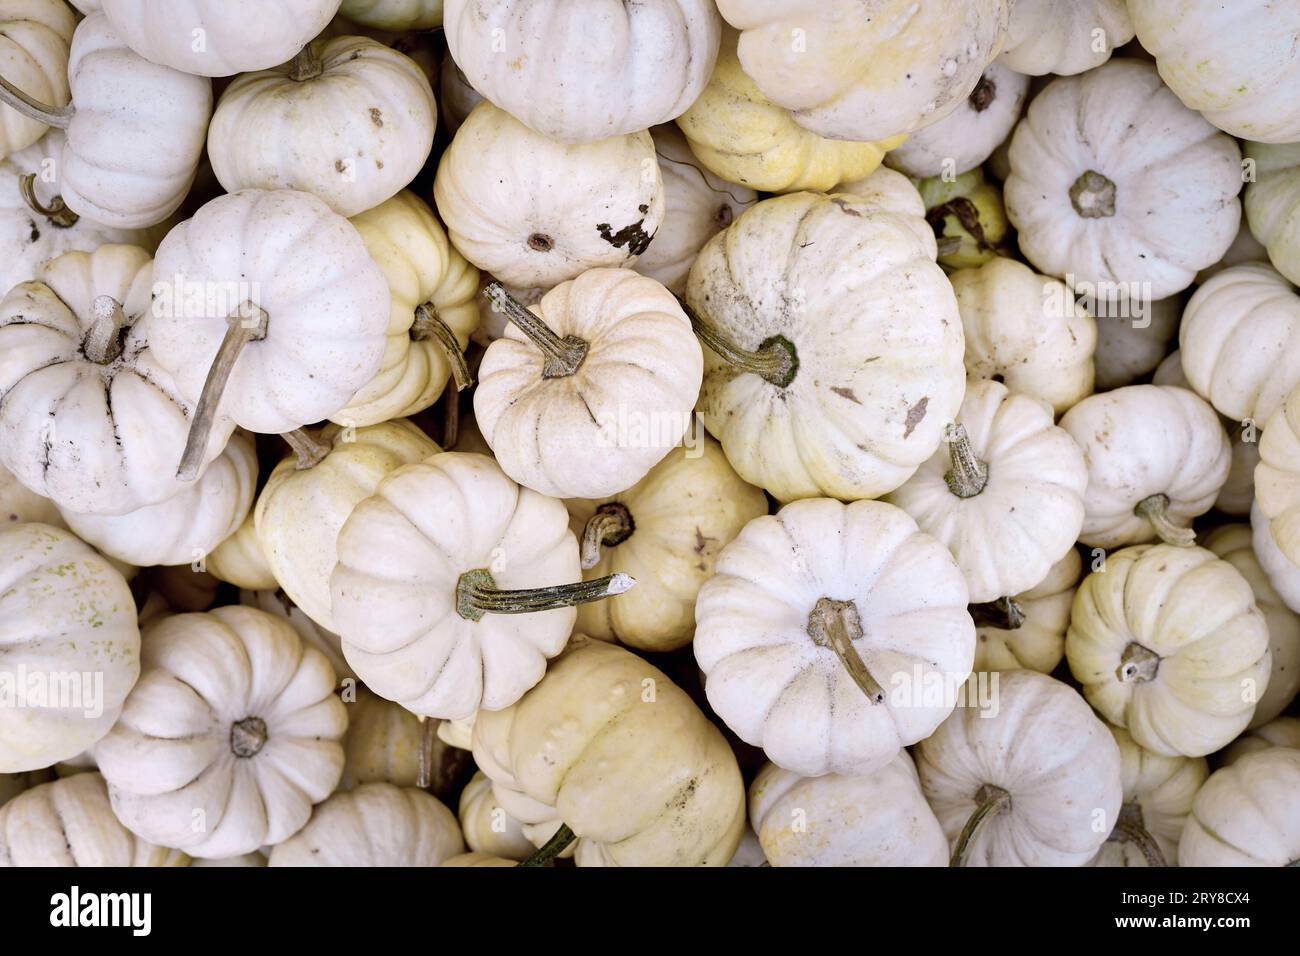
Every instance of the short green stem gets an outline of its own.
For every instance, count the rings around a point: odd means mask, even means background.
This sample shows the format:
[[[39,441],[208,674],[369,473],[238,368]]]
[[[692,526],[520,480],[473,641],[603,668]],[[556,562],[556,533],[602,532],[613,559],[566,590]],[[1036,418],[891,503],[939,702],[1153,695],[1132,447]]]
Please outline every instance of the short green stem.
[[[60,107],[51,106],[34,99],[0,76],[0,102],[10,107],[27,118],[58,129],[67,130],[76,111],[71,105]]]
[[[510,590],[498,588],[489,570],[475,569],[461,574],[456,587],[456,612],[464,619],[477,622],[487,614],[523,614],[570,607],[625,593],[637,582],[630,576],[621,572],[586,581],[540,588]]]
[[[568,825],[562,823],[554,835],[539,849],[519,864],[519,867],[543,867],[552,866],[554,862],[576,839],[576,834]]]
[[[1122,806],[1114,828],[1108,837],[1106,842],[1132,843],[1143,856],[1149,867],[1167,867],[1168,863],[1158,843],[1145,826],[1140,804],[1127,803]]]
[[[466,359],[454,331],[441,319],[432,303],[424,303],[417,307],[414,320],[409,334],[413,341],[424,341],[432,339],[438,342],[447,358],[457,390],[463,390],[473,385],[473,378]]]
[[[589,350],[589,342],[575,336],[559,337],[542,319],[511,296],[500,283],[493,282],[484,288],[484,294],[501,313],[525,335],[544,356],[543,377],[547,379],[572,376],[580,368]]]
[[[799,361],[796,348],[785,336],[777,335],[767,338],[753,350],[743,348],[693,310],[683,299],[678,301],[689,319],[698,338],[729,365],[743,372],[756,375],[781,389],[787,387],[794,381],[798,371]]]
[[[955,496],[965,499],[979,495],[987,485],[989,470],[988,465],[975,456],[969,437],[963,424],[949,424],[946,429],[945,438],[949,446],[951,469],[945,474],[944,479],[950,490]]]
[[[36,174],[30,172],[19,179],[20,193],[29,209],[39,215],[43,216],[53,225],[58,228],[69,228],[77,224],[80,218],[77,214],[67,207],[61,195],[53,198],[48,207],[41,203],[35,191]]]
[[[630,511],[618,501],[600,505],[585,525],[581,543],[581,566],[585,570],[595,567],[600,561],[602,547],[614,547],[626,540],[636,529]]]
[[[1116,678],[1121,683],[1144,683],[1154,679],[1157,674],[1161,659],[1159,655],[1137,642],[1130,642],[1121,654],[1120,663],[1116,671]]]
[[[92,307],[94,318],[83,340],[82,350],[87,360],[102,365],[109,364],[121,355],[122,347],[122,333],[127,323],[122,304],[107,295],[100,295],[93,300]]]
[[[964,867],[968,865],[970,856],[979,836],[989,822],[999,814],[1011,809],[1012,799],[1008,791],[995,785],[986,783],[975,794],[976,808],[964,826],[954,846],[950,860],[950,867]]]
[[[281,437],[288,443],[298,459],[295,466],[297,470],[306,470],[314,467],[326,458],[332,449],[331,445],[320,441],[300,427],[289,432],[281,433]]]
[[[1146,518],[1152,525],[1159,539],[1169,545],[1184,547],[1195,545],[1195,533],[1193,529],[1179,526],[1168,517],[1167,512],[1170,501],[1165,494],[1156,494],[1142,500],[1134,507],[1134,513],[1140,517]]]
[[[1002,630],[1014,630],[1023,626],[1026,617],[1022,607],[1013,597],[1002,597],[995,601],[968,605],[968,611],[977,627],[989,627]]]
[[[854,602],[821,597],[816,603],[809,616],[806,631],[810,639],[819,646],[828,647],[835,653],[856,684],[872,704],[882,704],[885,699],[885,692],[857,651],[853,643],[864,636],[860,615]]]

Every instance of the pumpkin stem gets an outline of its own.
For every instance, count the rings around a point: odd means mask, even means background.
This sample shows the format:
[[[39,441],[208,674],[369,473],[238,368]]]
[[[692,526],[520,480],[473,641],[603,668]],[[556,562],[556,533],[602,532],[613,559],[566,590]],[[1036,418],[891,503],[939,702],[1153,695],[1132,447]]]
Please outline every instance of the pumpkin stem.
[[[548,379],[572,376],[581,367],[589,349],[589,343],[575,336],[567,336],[562,339],[537,315],[525,307],[506,291],[500,283],[494,282],[486,286],[483,293],[497,310],[505,314],[509,321],[528,337],[544,356],[543,377]]]
[[[0,76],[0,102],[26,117],[40,123],[63,130],[68,129],[75,111],[72,105],[57,107],[37,101]]]
[[[1137,642],[1130,642],[1122,653],[1119,666],[1116,671],[1117,680],[1122,683],[1147,683],[1156,676],[1161,658],[1154,652]]]
[[[601,546],[614,547],[626,540],[635,531],[635,523],[629,510],[622,503],[610,502],[600,506],[586,523],[581,543],[581,567],[585,570],[595,567],[599,563]]]
[[[460,412],[459,389],[454,381],[449,381],[445,387],[442,398],[443,423],[442,436],[442,444],[445,449],[453,449],[458,442]]]
[[[979,213],[979,208],[975,202],[964,196],[958,196],[946,202],[935,206],[926,213],[926,219],[934,232],[938,243],[938,252],[940,256],[953,254],[961,248],[962,236],[948,236],[946,232],[948,215],[955,216],[962,227],[974,240],[978,249],[984,251],[996,251],[997,247],[988,240]]]
[[[227,329],[210,368],[191,422],[186,444],[177,473],[177,479],[189,481],[197,477],[220,402],[230,375],[244,347],[251,342],[266,338],[269,318],[265,311],[250,301],[244,301],[227,318]]]
[[[755,350],[744,349],[700,316],[683,300],[679,298],[679,303],[692,324],[693,331],[707,346],[731,366],[744,372],[756,375],[781,388],[788,387],[794,380],[800,364],[795,346],[785,336],[777,335],[764,340]]]
[[[298,52],[290,63],[289,78],[295,82],[305,82],[319,77],[324,72],[324,63],[310,41]]]
[[[625,593],[637,582],[630,576],[621,572],[588,581],[538,588],[509,590],[498,588],[488,569],[476,569],[464,573],[459,578],[456,589],[456,611],[465,620],[478,621],[486,614],[523,614],[570,607]]]
[[[109,364],[121,355],[122,347],[122,332],[128,323],[122,305],[110,296],[101,294],[93,300],[92,307],[94,319],[83,340],[82,349],[84,355],[89,361],[102,365]]]
[[[1157,842],[1145,826],[1140,804],[1135,803],[1125,803],[1121,808],[1116,824],[1106,842],[1133,843],[1141,853],[1150,867],[1164,867],[1168,866],[1165,856]]]
[[[825,596],[818,600],[809,616],[807,627],[807,633],[814,643],[820,646],[829,647],[834,651],[857,685],[873,704],[884,703],[886,693],[872,674],[852,643],[865,635],[858,610],[852,601],[838,601]]]
[[[314,467],[327,457],[332,449],[331,445],[320,441],[301,428],[284,433],[280,436],[288,443],[297,457],[296,470],[307,470]]]
[[[1088,170],[1078,177],[1069,190],[1069,195],[1074,209],[1079,216],[1086,219],[1113,217],[1115,215],[1116,187],[1115,183],[1105,176],[1093,170]]]
[[[466,359],[455,334],[441,319],[432,303],[424,303],[417,307],[414,320],[410,332],[410,338],[414,341],[436,340],[443,350],[450,366],[457,390],[463,390],[473,385],[473,378]]]
[[[1012,801],[1010,793],[1006,790],[993,784],[987,783],[980,787],[975,796],[977,807],[965,824],[954,846],[949,867],[967,867],[970,854],[984,825],[995,816],[1010,809]]]
[[[987,485],[988,477],[988,464],[977,459],[973,451],[969,437],[963,425],[954,423],[947,426],[945,433],[945,440],[949,445],[952,469],[945,474],[944,480],[953,494],[964,499],[979,495]]]
[[[48,207],[42,204],[36,194],[35,189],[36,174],[32,173],[20,177],[19,184],[21,195],[29,209],[46,218],[53,225],[59,228],[70,228],[78,222],[80,217],[67,207],[61,196],[55,196]]]
[[[995,82],[986,72],[981,78],[968,98],[972,109],[979,113],[985,111],[995,100],[997,87]]]
[[[247,717],[231,725],[230,746],[232,751],[237,758],[251,758],[261,751],[268,739],[267,726],[263,719],[256,717]]]
[[[562,823],[557,831],[544,845],[523,861],[518,864],[519,867],[544,867],[553,866],[556,858],[576,839],[576,835],[568,825]]]
[[[416,715],[421,725],[421,739],[418,756],[417,788],[426,789],[432,785],[432,760],[434,745],[437,738],[436,733],[438,722],[423,715]]]
[[[1165,494],[1156,494],[1142,500],[1134,508],[1135,515],[1148,519],[1160,540],[1169,545],[1185,547],[1195,545],[1195,533],[1193,529],[1181,527],[1170,520],[1166,513],[1170,500]]]
[[[1010,597],[1003,597],[992,602],[972,604],[968,605],[968,611],[977,627],[990,627],[1002,630],[1014,630],[1023,626],[1026,617],[1022,607],[1016,600]]]

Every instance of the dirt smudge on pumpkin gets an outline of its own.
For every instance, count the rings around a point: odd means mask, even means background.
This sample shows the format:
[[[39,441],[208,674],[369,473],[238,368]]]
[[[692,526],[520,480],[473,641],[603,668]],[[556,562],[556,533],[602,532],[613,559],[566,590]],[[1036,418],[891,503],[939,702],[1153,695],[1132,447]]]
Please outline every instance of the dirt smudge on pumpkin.
[[[831,387],[831,391],[843,398],[861,406],[862,403],[851,388],[841,387]]]
[[[369,108],[369,115],[372,122],[376,127],[382,128],[384,124],[381,110],[377,108]]]
[[[928,405],[928,395],[920,399],[917,403],[909,408],[906,415],[904,437],[905,439],[909,437],[916,427],[925,417]]]
[[[832,204],[839,208],[843,212],[847,215],[857,218],[861,218],[861,212],[851,207],[845,199],[839,197],[835,197],[831,199]]]
[[[599,223],[596,227],[602,239],[615,248],[627,247],[629,255],[640,255],[645,252],[653,238],[653,234],[646,232],[643,227],[645,221],[644,218],[615,232],[609,223]]]

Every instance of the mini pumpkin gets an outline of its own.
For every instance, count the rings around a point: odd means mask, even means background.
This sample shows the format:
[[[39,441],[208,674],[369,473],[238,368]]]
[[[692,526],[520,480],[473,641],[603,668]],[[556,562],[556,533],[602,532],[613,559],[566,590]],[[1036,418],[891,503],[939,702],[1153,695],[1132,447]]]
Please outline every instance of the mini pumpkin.
[[[1290,717],[1277,717],[1272,721],[1248,730],[1218,755],[1219,767],[1228,766],[1250,753],[1254,753],[1277,747],[1296,749],[1300,749],[1300,718]]]
[[[1276,545],[1293,564],[1300,563],[1300,466],[1295,459],[1300,446],[1300,386],[1297,386],[1267,420],[1259,446],[1260,460],[1255,472],[1256,499],[1263,516],[1269,520],[1269,528]]]
[[[1248,581],[1236,567],[1203,548],[1160,544],[1129,547],[1107,556],[1104,565],[1085,579],[1076,593],[1066,645],[1067,660],[1088,701],[1112,724],[1126,728],[1140,746],[1162,756],[1203,756],[1225,746],[1251,723],[1257,702],[1266,690],[1270,672],[1269,631]]]
[[[1244,199],[1246,216],[1252,236],[1266,248],[1268,257],[1276,269],[1293,283],[1300,283],[1300,143],[1277,145],[1248,142],[1244,146],[1245,157],[1254,164],[1254,178],[1246,184]]]
[[[1300,613],[1300,568],[1291,562],[1279,548],[1271,532],[1271,523],[1260,509],[1257,500],[1251,509],[1250,516],[1253,549],[1270,582],[1284,603],[1295,612]]]
[[[460,799],[458,817],[466,843],[471,850],[512,861],[522,861],[531,856],[536,848],[524,833],[522,824],[497,804],[493,793],[493,781],[481,771],[477,771],[463,790]]]
[[[265,590],[240,590],[239,604],[260,610],[285,620],[291,625],[305,644],[321,652],[327,659],[341,685],[346,687],[349,680],[354,684],[357,680],[356,675],[343,656],[340,636],[321,626],[296,605],[284,590],[273,585]]]
[[[1081,575],[1082,561],[1077,550],[1071,548],[1035,586],[1017,595],[1000,598],[995,602],[971,605],[969,610],[976,625],[977,642],[973,671],[978,672],[1004,671],[1023,668],[1051,674],[1064,657],[1066,635],[1074,594]]]
[[[1133,39],[1135,32],[1124,0],[1017,0],[1011,11],[1006,39],[998,61],[1021,73],[1038,76],[1044,74],[1073,75],[1098,67],[1109,60],[1113,52]]]
[[[225,606],[201,614],[178,614],[158,620],[147,629],[142,654],[143,672],[111,733],[96,746],[95,757],[108,784],[114,812],[136,835],[199,857],[230,857],[284,841],[307,823],[313,805],[325,799],[337,786],[345,759],[341,742],[348,723],[344,705],[333,695],[334,675],[323,655],[304,645],[288,622],[249,607]]]
[[[957,688],[970,672],[975,642],[966,582],[946,547],[920,531],[907,513],[884,502],[860,501],[846,506],[830,499],[811,499],[786,505],[774,516],[756,517],[718,556],[715,575],[702,586],[697,603],[694,647],[711,707],[743,741],[763,748],[772,763],[803,776],[867,774],[889,762],[900,748],[927,737],[955,705],[950,693],[927,693],[926,688],[947,679]]]
[[[37,100],[57,108],[66,107],[70,98],[67,71],[70,45],[76,25],[76,15],[60,0],[8,0],[0,5],[0,54],[5,64],[5,84],[21,90]],[[47,132],[47,126],[8,105],[0,107],[0,160],[34,144]]]
[[[916,184],[926,208],[926,217],[938,239],[938,263],[948,269],[964,269],[977,267],[994,259],[1003,253],[1008,226],[1002,191],[996,184],[988,181],[978,166],[954,178],[941,175],[920,181]]]
[[[255,509],[250,509],[243,521],[235,531],[206,555],[206,570],[218,579],[235,585],[240,588],[254,591],[279,588],[278,583],[267,560],[256,531]]]
[[[427,790],[440,798],[464,782],[469,762],[468,754],[441,741],[436,732],[440,721],[423,720],[394,702],[388,701],[363,688],[358,688],[354,700],[344,699],[348,714],[348,732],[345,741],[345,765],[339,789],[351,790],[370,783],[389,783],[401,787],[416,787]]]
[[[431,30],[443,24],[444,0],[343,0],[339,10],[340,15],[355,23],[381,30],[398,31]]]
[[[1300,863],[1300,750],[1276,747],[1244,757],[1215,772],[1198,792],[1179,847],[1179,865],[1187,867],[1222,866],[1294,866]]]

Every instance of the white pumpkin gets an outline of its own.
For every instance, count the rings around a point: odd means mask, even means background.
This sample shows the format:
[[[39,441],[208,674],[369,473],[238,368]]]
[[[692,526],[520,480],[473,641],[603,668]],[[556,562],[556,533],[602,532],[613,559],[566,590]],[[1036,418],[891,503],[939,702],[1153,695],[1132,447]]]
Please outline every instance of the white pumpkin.
[[[0,867],[169,867],[189,865],[190,860],[184,853],[152,844],[129,831],[114,815],[103,778],[98,773],[85,773],[41,785],[23,793],[0,808]]]
[[[1204,546],[1237,569],[1251,586],[1257,606],[1264,616],[1268,627],[1271,669],[1267,687],[1259,697],[1248,729],[1257,728],[1273,720],[1287,708],[1300,690],[1300,617],[1288,607],[1271,583],[1254,550],[1250,525],[1242,524],[1221,525],[1207,536]]]
[[[975,672],[1005,671],[1023,668],[1050,675],[1064,657],[1065,641],[1074,594],[1081,575],[1082,561],[1078,551],[1071,547],[1037,585],[1019,594],[990,603],[973,605],[969,609],[976,626],[977,643],[973,668]]]
[[[67,510],[84,514],[122,514],[169,499],[189,487],[174,475],[193,409],[151,349],[149,311],[153,273],[149,256],[142,248],[109,245],[90,253],[70,252],[41,266],[34,280],[15,286],[0,304],[0,460],[26,486]],[[219,457],[234,426],[218,421],[199,451],[199,467]]]
[[[945,426],[957,413],[965,385],[961,324],[951,287],[935,262],[935,241],[924,222],[920,199],[912,189],[866,197],[801,193],[761,201],[706,244],[692,268],[685,297],[708,347],[698,410],[740,476],[783,501],[825,495],[851,499],[878,496],[900,486],[938,447]]]
[[[1266,263],[1245,263],[1220,271],[1197,290],[1186,306],[1179,334],[1183,370],[1193,389],[1208,400],[1222,415],[1237,422],[1252,421],[1261,429],[1295,386],[1300,385],[1300,297],[1288,282]]]
[[[257,461],[253,438],[245,432],[236,432],[220,455],[194,483],[169,499],[120,515],[80,515],[70,511],[63,511],[64,522],[80,537],[106,555],[139,567],[200,563],[218,545],[237,531],[252,508],[257,477]]]
[[[436,734],[437,721],[421,720],[409,711],[363,688],[358,688],[353,699],[345,694],[344,701],[348,714],[348,731],[345,740],[345,763],[339,789],[352,790],[369,783],[389,783],[396,786],[425,788],[433,783],[437,751],[455,750],[440,743]]]
[[[339,424],[363,426],[416,414],[433,404],[452,380],[457,388],[469,387],[470,374],[462,354],[479,322],[479,273],[451,245],[443,229],[426,204],[413,193],[405,191],[352,219],[370,255],[384,272],[391,298],[386,350],[379,373],[353,396],[348,405],[330,417]]]
[[[1208,765],[1202,757],[1165,756],[1150,752],[1137,744],[1125,729],[1110,727],[1119,748],[1124,801],[1114,828],[1090,865],[1109,867],[1173,866],[1177,863],[1179,841],[1197,793],[1209,775]]]
[[[698,97],[713,70],[722,24],[712,0],[653,0],[629,5],[618,0],[597,0],[574,6],[555,5],[547,0],[447,0],[443,24],[450,53],[475,89],[532,129],[558,142],[583,143],[640,131],[678,117]]]
[[[255,509],[251,509],[235,531],[206,555],[206,570],[218,579],[235,585],[240,588],[255,591],[278,588],[279,584],[267,560],[256,531]]]
[[[1005,0],[957,0],[940,4],[898,0],[866,5],[850,0],[801,0],[792,4],[774,4],[764,0],[719,0],[719,8],[727,22],[741,30],[740,61],[766,96],[791,112],[798,123],[824,136],[840,139],[871,140],[916,130],[947,116],[975,88],[982,72],[1003,43],[1011,5]]]
[[[1284,603],[1295,612],[1300,613],[1300,568],[1291,562],[1279,548],[1271,532],[1271,523],[1260,509],[1257,500],[1251,509],[1252,543],[1255,554],[1272,585]]]
[[[1278,747],[1247,755],[1214,773],[1198,793],[1180,843],[1178,865],[1188,867],[1225,866],[1294,866],[1300,862],[1300,750]]]
[[[437,112],[429,82],[415,62],[405,55],[366,37],[334,37],[316,50],[310,45],[288,66],[240,76],[227,87],[217,105],[208,135],[208,154],[217,179],[228,193],[246,189],[299,189],[317,196],[339,215],[351,217],[379,205],[402,190],[420,170],[431,151]]]
[[[1203,285],[1213,276],[1227,268],[1248,262],[1268,262],[1268,251],[1252,234],[1248,224],[1249,212],[1243,219],[1236,238],[1219,262],[1200,271],[1196,279],[1197,285]],[[1249,205],[1250,187],[1248,182],[1243,200],[1243,209]]]
[[[1119,748],[1107,728],[1070,687],[1029,669],[1000,673],[992,711],[970,706],[957,708],[914,752],[923,791],[953,846],[953,866],[1081,866],[1091,859],[1105,841],[1110,828],[1097,828],[1098,819],[1112,825],[1118,818],[1123,799]]]
[[[36,522],[60,528],[66,527],[58,508],[52,501],[27,489],[8,469],[0,465],[0,529],[27,522]]]
[[[749,787],[749,811],[764,855],[772,866],[947,866],[949,845],[939,822],[924,799],[912,758],[901,749],[891,762],[871,773],[860,776],[827,775],[808,778],[767,763]]]
[[[1229,438],[1211,406],[1188,389],[1151,385],[1133,385],[1088,397],[1067,411],[1060,424],[1082,448],[1089,474],[1085,500],[1085,516],[1080,539],[1084,544],[1107,549],[1159,539],[1171,543],[1192,544],[1191,520],[1211,508],[1228,475],[1231,458]]]
[[[373,493],[380,480],[401,465],[417,462],[439,452],[439,447],[412,423],[401,420],[354,429],[329,424],[313,440],[327,452],[309,467],[301,467],[295,456],[286,457],[272,472],[258,498],[255,511],[257,535],[272,574],[294,604],[320,626],[335,632],[328,581],[336,562],[336,538],[355,505]]]
[[[886,165],[917,178],[960,174],[981,165],[1011,133],[1022,112],[1029,86],[1029,78],[996,60],[986,67],[974,89],[950,114],[913,134],[903,144],[890,151],[885,158]]]
[[[15,773],[43,768],[78,755],[109,732],[140,672],[140,640],[134,600],[124,578],[99,555],[67,531],[34,522],[0,530],[0,618],[4,623],[0,649],[0,773]]]
[[[827,498],[788,504],[775,515],[754,518],[718,556],[715,575],[704,584],[697,601],[694,649],[711,707],[742,740],[764,749],[772,763],[804,776],[868,774],[889,762],[900,748],[927,737],[954,707],[953,695],[927,693],[928,686],[943,680],[954,691],[970,673],[975,643],[966,583],[948,551],[898,508],[882,502],[860,501],[847,506]]]
[[[1300,462],[1296,457],[1300,450],[1300,386],[1296,387],[1264,423],[1264,431],[1259,444],[1260,460],[1255,472],[1256,499],[1262,515],[1268,519],[1270,531],[1278,548],[1293,564],[1300,563]]]
[[[727,461],[719,444],[701,431],[691,448],[673,451],[641,480],[624,492],[604,499],[570,499],[567,503],[573,529],[580,542],[584,579],[591,580],[620,570],[631,575],[639,584],[626,594],[578,607],[576,630],[601,640],[616,640],[631,647],[651,651],[672,651],[689,643],[694,633],[696,600],[700,587],[713,573],[717,555],[751,519],[768,513],[767,499],[760,490],[740,479]]]
[[[66,106],[38,102],[9,84],[0,89],[0,101],[44,124],[69,131],[62,155],[62,195],[68,209],[112,228],[138,228],[163,222],[180,206],[194,180],[212,107],[211,82],[149,62],[132,53],[102,14],[95,13],[83,20],[74,33],[67,69],[72,102]]]
[[[1245,157],[1254,164],[1253,177],[1246,186],[1244,204],[1250,230],[1256,240],[1266,248],[1268,257],[1276,269],[1293,283],[1300,283],[1300,143],[1277,145],[1247,142],[1244,147]]]
[[[651,129],[663,185],[666,205],[664,220],[649,247],[637,260],[634,270],[658,281],[677,295],[683,294],[691,265],[706,242],[757,201],[757,194],[751,189],[731,183],[703,168],[692,152],[678,125],[668,124]]]
[[[562,503],[515,484],[487,457],[463,453],[441,453],[422,462],[399,467],[377,483],[371,496],[357,504],[337,535],[337,563],[330,578],[333,623],[343,640],[344,653],[362,681],[377,693],[421,715],[446,719],[466,718],[480,707],[496,710],[509,706],[543,677],[547,660],[560,652],[573,629],[576,603],[627,590],[631,583],[624,574],[580,584],[578,549]]]
[[[1094,354],[1095,384],[1096,391],[1106,391],[1132,384],[1157,368],[1165,357],[1170,345],[1177,337],[1183,309],[1182,300],[1178,295],[1145,304],[1143,317],[1109,316],[1110,303],[1102,301],[1099,309],[1103,314],[1096,317],[1096,346]],[[1157,380],[1154,384],[1176,384]]]
[[[161,619],[147,628],[142,653],[143,672],[111,733],[96,745],[95,756],[108,785],[114,812],[136,835],[199,857],[230,857],[283,841],[306,825],[313,805],[325,799],[338,784],[344,763],[342,739],[347,726],[346,708],[333,693],[334,675],[322,653],[304,645],[291,626],[270,614],[239,606],[226,606],[201,614],[179,614]]]
[[[575,635],[561,655],[552,661],[540,683],[506,710],[480,712],[475,722],[473,749],[475,762],[492,781],[496,803],[521,822],[525,834],[547,857],[570,852],[578,866],[725,866],[733,856],[745,826],[745,791],[736,760],[724,737],[680,688],[647,662],[620,647]]]
[[[1133,39],[1135,31],[1124,0],[1017,0],[1013,6],[1006,38],[998,61],[1016,71],[1035,76],[1044,74],[1073,75],[1098,67],[1109,60],[1114,50]]]
[[[317,623],[292,601],[286,592],[274,585],[264,590],[241,590],[239,603],[265,612],[284,619],[291,625],[305,644],[321,652],[327,659],[341,685],[346,686],[346,680],[356,681],[356,675],[343,655],[340,637]]]
[[[316,808],[306,826],[288,840],[273,847],[268,864],[273,867],[335,866],[358,867],[431,867],[464,852],[464,843],[454,814],[436,798],[420,790],[372,782],[352,791],[340,791]]]
[[[578,145],[561,144],[531,130],[503,110],[485,101],[472,111],[441,158],[433,189],[439,215],[447,226],[453,245],[471,262],[509,286],[549,288],[594,267],[629,265],[648,248],[663,220],[666,209],[663,184],[650,133],[645,130]]]
[[[465,750],[471,749],[473,728],[475,719],[473,715],[469,718],[438,721],[437,732],[438,739],[450,746]]]
[[[55,107],[65,107],[70,99],[67,71],[70,45],[76,25],[76,17],[61,0],[5,0],[0,6],[0,56],[5,68],[4,82],[22,91],[37,100]],[[47,132],[47,125],[8,106],[0,106],[0,160],[35,143]]]
[[[1251,584],[1236,567],[1203,548],[1161,544],[1133,546],[1107,556],[1103,565],[1084,580],[1076,593],[1066,645],[1068,664],[1089,702],[1112,724],[1126,728],[1140,746],[1163,756],[1203,756],[1224,746],[1250,725],[1257,702],[1266,690],[1270,672],[1269,631],[1265,617],[1257,607]]]
[[[1290,717],[1278,717],[1269,722],[1249,730],[1237,739],[1218,755],[1219,767],[1229,766],[1248,754],[1258,752],[1277,747],[1296,749],[1300,749],[1300,718]]]
[[[1005,184],[1006,213],[1019,231],[1020,249],[1039,271],[1066,279],[1073,289],[1148,303],[1187,288],[1199,270],[1218,261],[1233,241],[1240,223],[1241,154],[1236,143],[1179,102],[1161,83],[1154,66],[1136,60],[1114,60],[1080,76],[1055,79],[1031,104],[1025,118],[1016,128],[1009,154],[1011,170]]]
[[[1211,123],[1233,135],[1258,142],[1283,143],[1300,140],[1300,105],[1290,93],[1300,84],[1300,52],[1293,40],[1300,27],[1300,7],[1271,0],[1240,0],[1229,5],[1210,0],[1128,0],[1129,11],[1140,42],[1155,58],[1163,80],[1190,109],[1201,110]]]
[[[338,14],[356,23],[373,28],[392,31],[430,30],[443,25],[444,0],[343,0]]]
[[[996,381],[971,382],[956,420],[939,450],[905,483],[886,498],[910,514],[921,529],[951,550],[966,580],[971,603],[981,604],[1012,596],[1036,586],[1074,545],[1083,523],[1088,471],[1083,454],[1069,434],[1055,425],[1051,407],[1044,401],[1014,392]]]
[[[323,30],[338,11],[341,0],[180,0],[98,0],[98,4],[132,50],[147,59],[194,75],[216,77],[270,68],[291,58],[304,45]]]
[[[347,405],[353,393],[378,373],[384,352],[391,298],[382,272],[368,254],[357,229],[316,198],[304,192],[247,190],[214,199],[170,232],[159,247],[155,264],[158,287],[149,326],[158,362],[174,374],[181,392],[200,405],[182,470],[191,468],[190,453],[211,418],[227,418],[252,431],[284,433],[327,417]]]
[[[501,468],[514,480],[535,491],[555,497],[599,498],[620,493],[637,483],[680,442],[692,422],[704,364],[702,349],[678,300],[659,283],[628,270],[594,269],[554,288],[531,311],[510,300],[499,286],[488,290],[495,302],[506,310],[512,326],[484,353],[474,398],[474,415]]]
[[[514,861],[521,861],[530,857],[536,848],[524,833],[522,824],[497,804],[493,792],[493,782],[481,771],[477,771],[460,796],[458,816],[465,841],[471,850]]]

